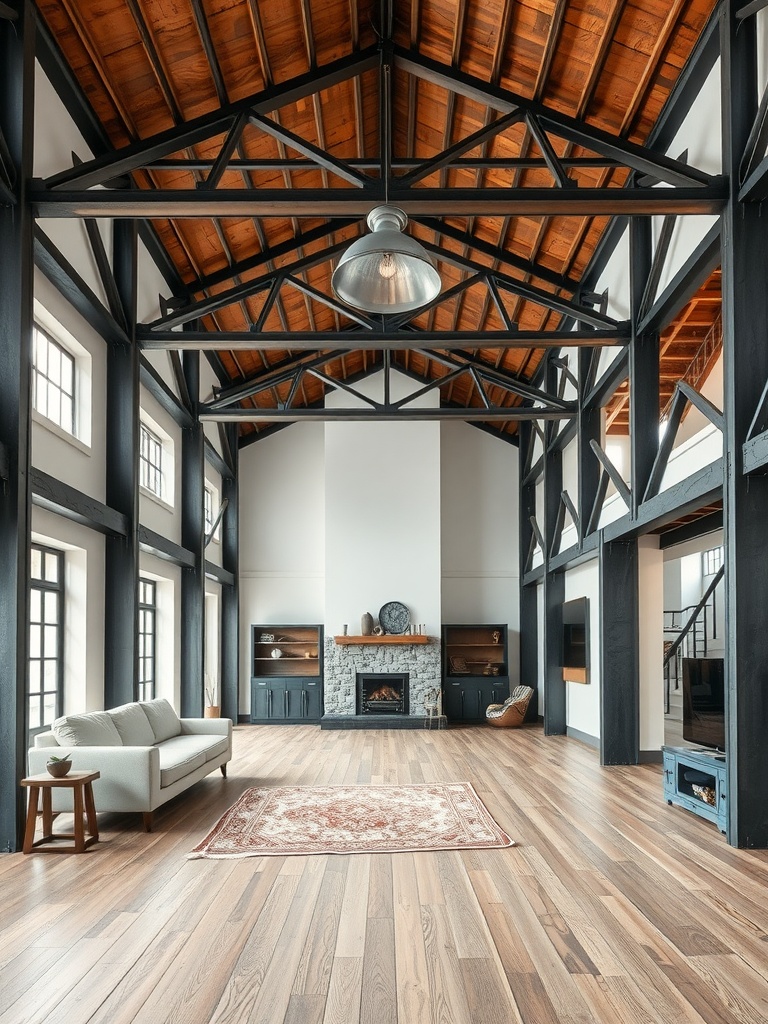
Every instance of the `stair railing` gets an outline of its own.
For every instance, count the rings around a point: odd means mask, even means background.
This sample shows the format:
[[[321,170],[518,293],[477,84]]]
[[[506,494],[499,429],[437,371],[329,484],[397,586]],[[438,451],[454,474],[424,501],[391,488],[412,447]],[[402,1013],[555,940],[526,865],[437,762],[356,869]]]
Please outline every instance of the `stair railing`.
[[[674,673],[676,684],[679,684],[680,661],[686,651],[690,651],[689,641],[693,649],[693,657],[698,656],[698,643],[702,643],[702,656],[706,656],[708,639],[708,610],[711,597],[713,627],[712,638],[717,638],[717,622],[715,590],[724,576],[725,568],[723,564],[717,572],[698,603],[694,606],[687,620],[680,628],[678,635],[665,650],[663,660],[665,687],[665,715],[670,712],[670,685],[671,675],[670,664],[674,663]],[[685,608],[679,612],[665,613],[674,615],[689,610]],[[675,629],[674,623],[664,630]]]

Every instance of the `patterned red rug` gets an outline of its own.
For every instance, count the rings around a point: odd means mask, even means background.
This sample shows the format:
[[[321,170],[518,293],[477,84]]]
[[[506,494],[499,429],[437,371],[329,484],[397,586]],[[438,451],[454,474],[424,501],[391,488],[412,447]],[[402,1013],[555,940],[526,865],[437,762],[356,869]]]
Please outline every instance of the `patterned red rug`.
[[[469,783],[392,786],[366,785],[344,786],[303,786],[246,790],[188,857],[193,858],[243,858],[248,856],[406,852],[454,849],[497,848],[515,845],[513,840],[497,825]]]

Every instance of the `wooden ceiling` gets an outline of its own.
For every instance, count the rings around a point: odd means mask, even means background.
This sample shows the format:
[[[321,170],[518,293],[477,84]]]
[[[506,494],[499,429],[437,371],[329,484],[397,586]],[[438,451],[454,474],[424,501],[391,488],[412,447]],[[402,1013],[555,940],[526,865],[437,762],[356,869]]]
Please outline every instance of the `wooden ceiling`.
[[[623,139],[641,144],[649,135],[717,0],[382,0],[48,0],[36,4],[114,147],[119,150],[306,75],[319,77],[333,62],[374,51],[382,41],[450,71],[517,94]],[[500,114],[468,89],[451,88],[450,77],[413,73],[402,60],[383,77],[376,60],[359,72],[271,109],[268,118],[245,118],[236,136],[220,132],[133,171],[131,184],[145,190],[198,189],[215,170],[223,146],[231,140],[229,162],[220,166],[222,189],[299,191],[305,194],[355,186],[345,171],[376,176],[391,158],[392,175],[403,175],[499,120]],[[354,349],[336,355],[337,344],[314,350],[312,370],[292,379],[285,371],[310,357],[292,348],[284,333],[344,331],[357,323],[332,297],[330,277],[337,252],[366,229],[360,217],[326,220],[316,216],[237,216],[153,219],[153,225],[192,301],[223,294],[222,304],[199,318],[205,331],[280,331],[281,342],[262,349],[218,349],[219,367],[234,384],[265,383],[240,403],[257,409],[320,404],[331,380],[351,382],[385,362],[381,349]],[[487,332],[556,330],[564,312],[535,300],[541,294],[570,300],[609,220],[607,216],[487,216],[412,218],[410,231],[436,252],[446,300],[411,320],[408,331]],[[556,188],[558,170],[582,186],[622,186],[630,172],[582,145],[538,131],[535,122],[513,119],[459,155],[459,164],[436,166],[417,183],[424,188]],[[542,359],[543,348],[498,346],[484,340],[459,351],[414,346],[391,352],[391,364],[426,382],[451,376],[441,388],[441,401],[462,407],[518,406],[525,398],[503,386],[505,380],[531,382]],[[686,355],[701,344],[699,312],[709,297],[703,296],[668,333],[665,385],[672,367],[682,376]],[[389,137],[381,95],[391,88],[391,151],[384,162],[382,140]],[[257,288],[251,283],[288,267],[292,275],[276,287]],[[489,287],[484,273],[531,287],[524,292]],[[609,412],[612,431],[627,430],[620,397]],[[453,372],[464,364],[486,368],[498,378]],[[511,436],[517,423],[498,419],[492,428]],[[260,433],[263,424],[246,423],[241,434]]]

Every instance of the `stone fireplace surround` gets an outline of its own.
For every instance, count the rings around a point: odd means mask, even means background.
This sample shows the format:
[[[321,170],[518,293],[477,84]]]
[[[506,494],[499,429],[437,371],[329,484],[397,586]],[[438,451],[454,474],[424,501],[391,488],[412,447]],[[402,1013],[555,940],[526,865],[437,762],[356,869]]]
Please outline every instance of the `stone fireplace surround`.
[[[409,717],[423,717],[425,700],[432,690],[440,685],[441,674],[440,645],[439,638],[431,636],[426,644],[401,644],[389,646],[385,644],[337,645],[332,636],[326,636],[324,654],[324,695],[325,717],[340,716],[356,716],[356,703],[357,673],[408,673],[410,697]]]

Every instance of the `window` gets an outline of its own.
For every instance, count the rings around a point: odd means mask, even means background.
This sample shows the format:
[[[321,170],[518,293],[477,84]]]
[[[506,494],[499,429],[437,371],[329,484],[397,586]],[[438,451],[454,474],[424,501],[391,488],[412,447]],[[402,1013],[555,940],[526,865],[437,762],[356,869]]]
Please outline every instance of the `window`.
[[[33,544],[31,550],[30,583],[29,666],[28,690],[29,732],[36,732],[51,724],[62,712],[63,670],[63,657],[64,559],[61,551]]]
[[[702,573],[707,576],[716,574],[719,570],[723,563],[724,549],[720,546],[708,550],[702,553]]]
[[[75,358],[35,324],[34,331],[33,362],[33,381],[32,402],[35,410],[70,434],[75,435]]]
[[[211,484],[206,481],[204,495],[204,509],[205,529],[206,539],[210,537],[215,523],[220,510],[219,493],[217,489]],[[220,537],[220,523],[217,523],[211,539],[218,541]]]
[[[140,485],[159,497],[163,497],[164,492],[163,479],[163,441],[142,422],[140,428]]]
[[[139,584],[139,661],[138,700],[153,700],[155,689],[156,619],[157,614],[156,595],[156,582],[140,577]]]

